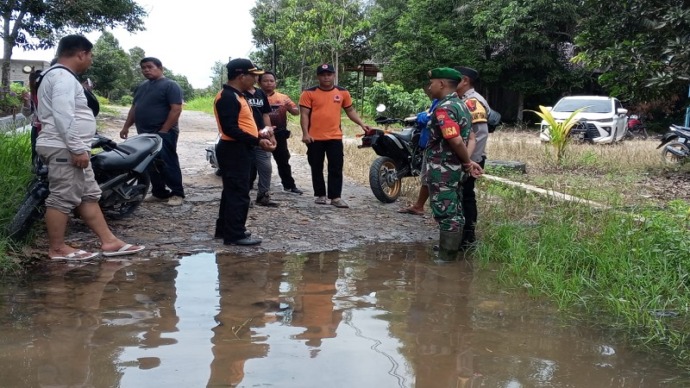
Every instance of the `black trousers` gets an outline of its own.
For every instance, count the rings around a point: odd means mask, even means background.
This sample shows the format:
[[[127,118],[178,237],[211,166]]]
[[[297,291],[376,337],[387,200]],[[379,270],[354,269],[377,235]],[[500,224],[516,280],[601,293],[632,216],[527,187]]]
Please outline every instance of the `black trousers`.
[[[216,227],[215,236],[223,238],[225,243],[239,240],[245,237],[245,226],[250,205],[249,186],[249,177],[253,156],[253,147],[234,141],[227,141],[221,140],[216,147],[216,154],[222,175],[223,188]]]
[[[342,140],[327,140],[325,141],[315,141],[307,145],[307,157],[311,168],[312,182],[315,197],[327,196],[329,199],[340,198],[342,193],[343,177],[344,152]],[[324,179],[323,171],[325,158],[328,160],[328,173],[327,182],[328,184],[326,192],[326,183]]]
[[[475,188],[475,183],[476,179],[470,176],[462,185],[461,189],[462,191],[462,205],[465,221],[463,233],[463,242],[471,243],[476,240],[475,232],[475,228],[478,216]],[[486,158],[484,156],[479,164],[482,168],[484,167]]]
[[[276,131],[275,135],[276,139],[276,148],[273,152],[273,159],[275,160],[277,167],[279,176],[284,190],[289,190],[296,187],[289,162],[291,156],[288,147],[288,142],[287,140],[290,134],[289,130],[283,129],[285,130]]]

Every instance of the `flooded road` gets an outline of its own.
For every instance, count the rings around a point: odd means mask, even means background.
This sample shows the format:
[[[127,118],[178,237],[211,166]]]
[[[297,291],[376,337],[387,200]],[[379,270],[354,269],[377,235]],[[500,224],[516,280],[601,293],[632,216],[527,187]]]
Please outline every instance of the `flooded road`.
[[[43,273],[18,284],[0,285],[0,387],[420,387],[632,387],[689,386],[690,381],[683,372],[664,363],[664,358],[635,353],[612,334],[584,328],[558,315],[551,307],[499,289],[491,272],[474,270],[469,263],[436,264],[430,261],[426,245],[376,245],[347,251],[296,255],[268,254],[252,257],[202,253],[177,259],[165,258],[137,261],[111,261],[77,267],[54,263]]]

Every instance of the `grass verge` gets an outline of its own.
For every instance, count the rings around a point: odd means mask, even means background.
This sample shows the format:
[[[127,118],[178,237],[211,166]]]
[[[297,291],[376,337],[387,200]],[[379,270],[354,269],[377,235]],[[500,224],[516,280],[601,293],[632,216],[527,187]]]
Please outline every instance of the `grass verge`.
[[[479,190],[481,244],[478,248],[475,257],[480,263],[501,262],[499,279],[510,287],[521,288],[532,294],[549,296],[562,310],[585,311],[585,319],[590,319],[596,324],[622,329],[638,344],[654,349],[666,349],[681,365],[690,366],[690,351],[688,311],[690,304],[690,204],[684,201],[670,201],[665,208],[638,208],[629,213],[596,210],[576,203],[559,203],[493,182],[482,181]]]
[[[0,133],[0,163],[3,167],[3,172],[0,176],[0,232],[0,275],[18,272],[21,266],[9,254],[14,248],[4,235],[5,227],[12,218],[25,195],[27,184],[32,179],[31,161],[30,132],[5,131]]]

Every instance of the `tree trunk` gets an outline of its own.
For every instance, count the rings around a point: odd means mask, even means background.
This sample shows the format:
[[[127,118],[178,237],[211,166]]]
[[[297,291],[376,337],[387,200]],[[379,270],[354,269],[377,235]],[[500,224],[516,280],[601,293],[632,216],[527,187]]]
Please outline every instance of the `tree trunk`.
[[[523,122],[524,104],[524,94],[523,92],[519,92],[518,102],[517,121],[519,122]]]
[[[9,86],[10,68],[10,62],[12,54],[13,48],[13,38],[10,33],[10,21],[8,15],[3,15],[3,52],[2,69],[2,73],[0,85],[4,87]]]
[[[338,85],[339,83],[339,58],[337,50],[334,54],[334,60],[335,80],[335,85]]]

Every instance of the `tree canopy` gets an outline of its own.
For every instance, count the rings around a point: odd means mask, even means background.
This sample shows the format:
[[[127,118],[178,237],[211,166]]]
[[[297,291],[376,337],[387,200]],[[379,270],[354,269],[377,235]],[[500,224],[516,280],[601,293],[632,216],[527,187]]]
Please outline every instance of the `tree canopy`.
[[[53,47],[58,39],[68,31],[81,32],[86,32],[121,26],[131,32],[144,29],[143,19],[147,14],[145,10],[133,0],[6,0],[0,3],[0,10],[2,29],[0,36],[3,42],[2,85],[7,85],[9,81],[9,72],[10,62],[14,47],[20,47],[28,50]]]

